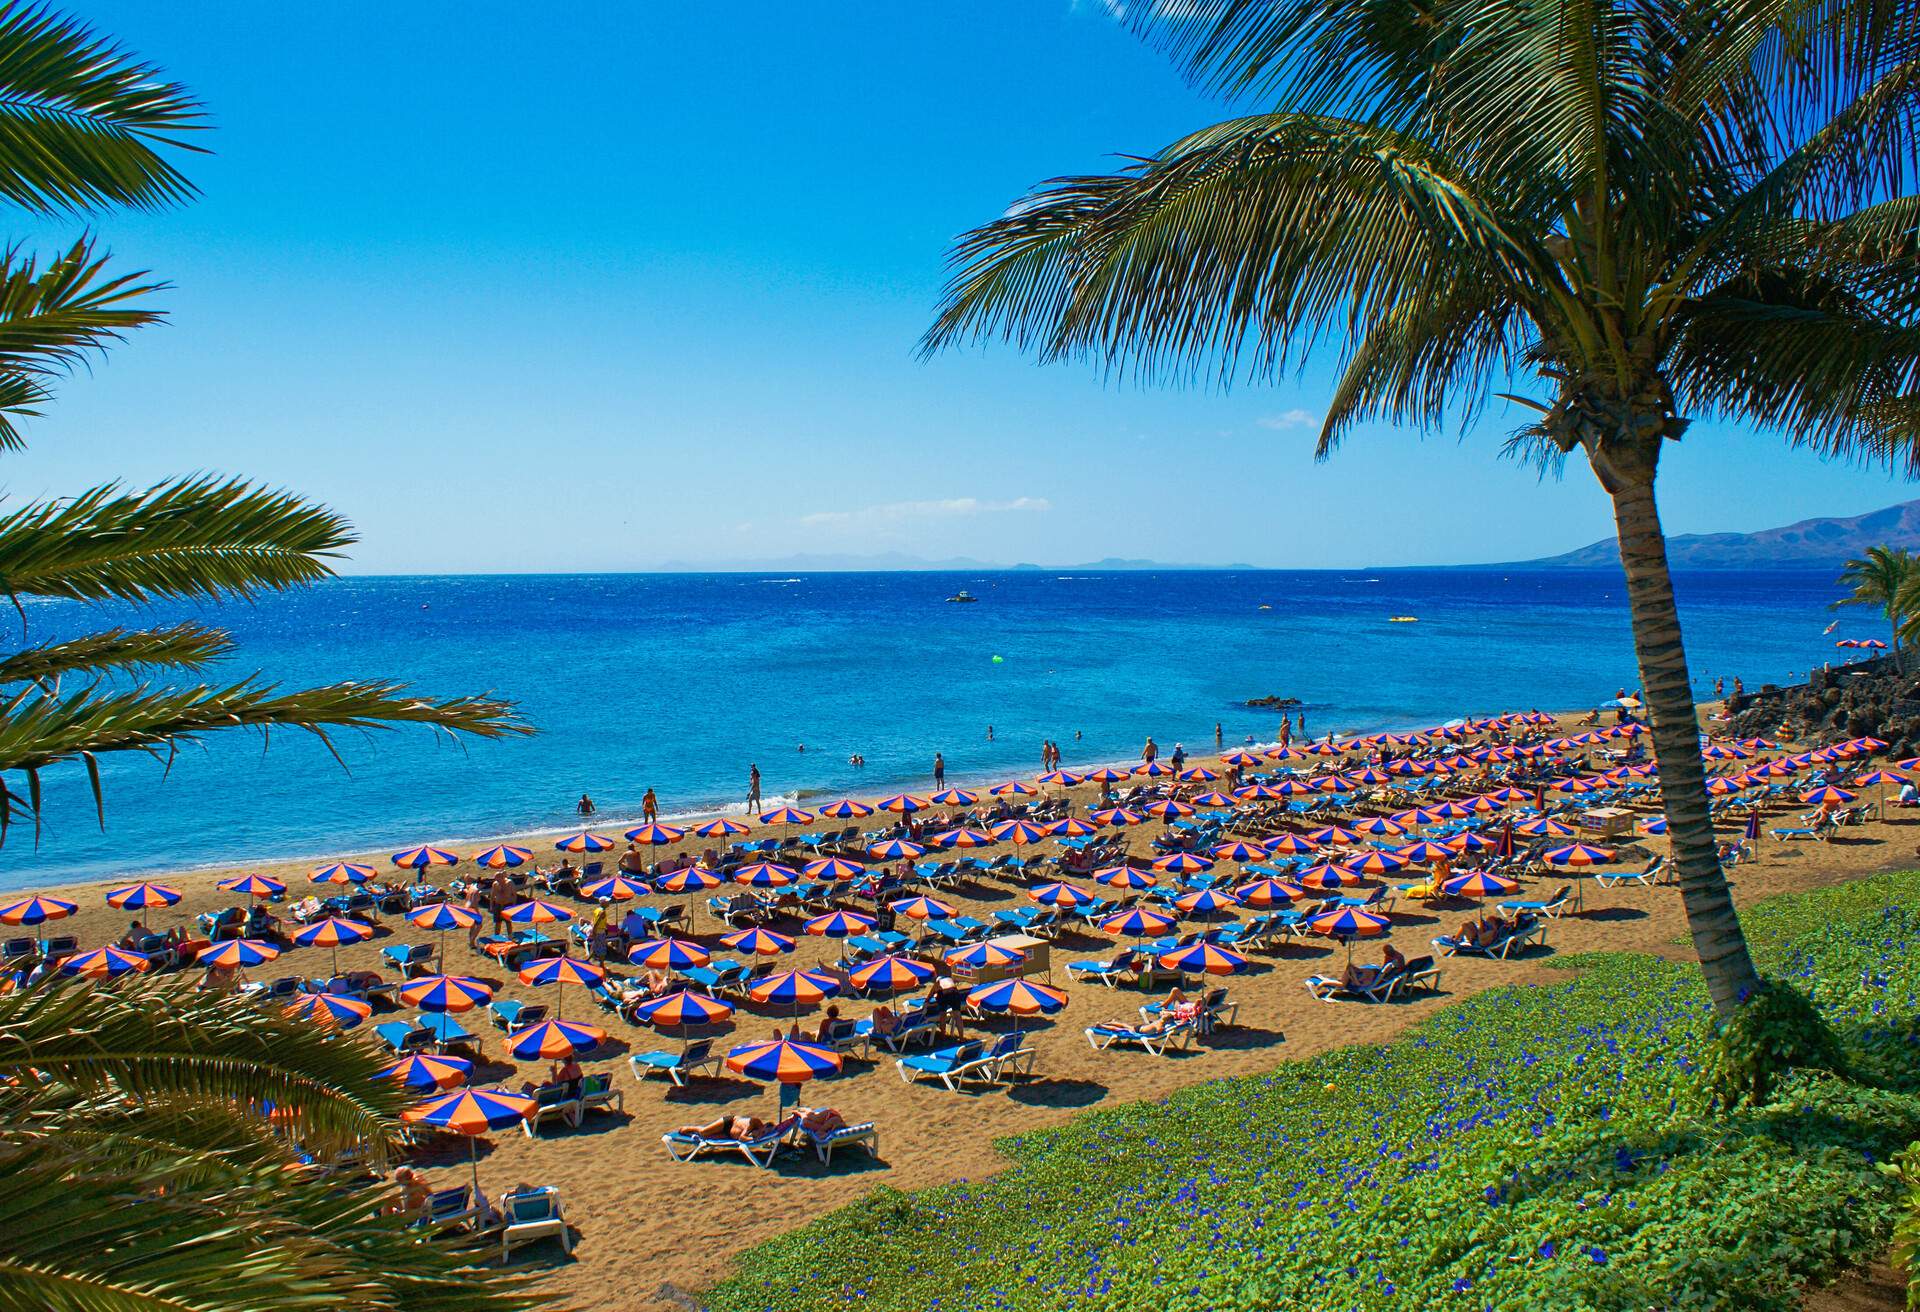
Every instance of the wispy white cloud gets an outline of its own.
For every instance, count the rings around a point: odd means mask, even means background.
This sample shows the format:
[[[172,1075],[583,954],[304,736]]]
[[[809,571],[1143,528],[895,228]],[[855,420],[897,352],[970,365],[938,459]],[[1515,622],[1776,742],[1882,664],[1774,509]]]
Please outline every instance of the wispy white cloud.
[[[816,512],[800,517],[801,525],[817,527],[900,523],[909,520],[935,518],[955,518],[1017,512],[1043,512],[1051,509],[1051,502],[1044,498],[1024,497],[997,501],[968,497],[934,500],[906,501],[870,506],[853,510]]]
[[[1260,427],[1280,431],[1317,426],[1320,422],[1320,417],[1302,408],[1295,407],[1279,414],[1262,417],[1256,421]]]

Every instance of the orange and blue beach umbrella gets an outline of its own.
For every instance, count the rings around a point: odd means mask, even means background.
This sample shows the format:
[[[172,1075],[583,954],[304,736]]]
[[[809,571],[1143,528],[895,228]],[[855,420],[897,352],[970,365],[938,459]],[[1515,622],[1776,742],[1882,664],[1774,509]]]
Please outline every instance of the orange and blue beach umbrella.
[[[414,979],[403,986],[400,996],[404,1002],[421,1010],[436,1013],[455,1013],[467,1011],[491,1002],[494,990],[483,981],[472,977],[441,975],[430,975]]]
[[[340,885],[365,883],[377,874],[373,867],[358,863],[344,862],[335,862],[314,869],[310,876],[310,882],[318,884],[324,883]]]
[[[1171,799],[1166,799],[1148,803],[1138,808],[1142,813],[1168,821],[1193,816],[1195,808],[1188,804]]]
[[[1057,770],[1040,775],[1036,782],[1046,785],[1064,787],[1073,787],[1085,781],[1085,776],[1069,771]]]
[[[842,1057],[835,1051],[817,1044],[788,1039],[748,1043],[731,1049],[724,1061],[727,1069],[750,1078],[794,1084],[838,1073],[842,1067]]]
[[[1262,845],[1266,852],[1273,855],[1298,855],[1309,854],[1319,850],[1320,845],[1305,837],[1297,834],[1286,833],[1264,841]]]
[[[1210,850],[1212,855],[1216,860],[1226,860],[1239,862],[1260,861],[1270,854],[1266,848],[1248,843],[1242,840],[1233,840],[1219,845]]]
[[[286,886],[282,881],[258,875],[245,875],[219,881],[216,885],[219,890],[261,898],[268,898],[284,894]],[[0,919],[4,919],[4,910],[0,910]]]
[[[1856,793],[1830,786],[1824,786],[1801,794],[1800,798],[1801,802],[1826,806],[1842,805],[1856,800]]]
[[[106,896],[107,905],[115,908],[133,910],[175,905],[182,899],[183,893],[180,889],[150,882],[143,882],[111,890]]]
[[[78,904],[60,899],[36,895],[0,905],[0,923],[21,926],[31,926],[64,918],[77,912]]]
[[[1203,873],[1212,869],[1214,864],[1211,859],[1190,853],[1180,852],[1158,858],[1152,864],[1154,869],[1177,874]]]
[[[686,990],[679,990],[650,1000],[635,1008],[634,1015],[637,1021],[663,1028],[677,1028],[721,1023],[733,1015],[734,1007],[718,999]]]
[[[1509,896],[1518,890],[1517,880],[1486,872],[1471,872],[1445,881],[1442,887],[1447,894],[1458,897],[1483,898],[1489,896]]]
[[[1327,890],[1356,886],[1364,882],[1363,877],[1357,872],[1339,864],[1324,863],[1310,868],[1294,877],[1292,881],[1304,888]]]
[[[922,895],[893,902],[890,908],[898,915],[921,921],[950,919],[955,913],[953,907],[932,897]]]
[[[356,998],[327,994],[306,994],[285,1008],[283,1014],[291,1019],[307,1022],[320,1028],[344,1030],[353,1028],[366,1020],[372,1013],[371,1005]]]
[[[963,789],[953,788],[934,793],[930,799],[935,805],[948,806],[971,806],[978,802],[978,795]]]
[[[1101,929],[1112,934],[1140,938],[1167,932],[1177,923],[1173,917],[1145,908],[1135,907],[1109,917],[1101,922]]]
[[[1615,858],[1613,851],[1577,843],[1548,851],[1544,857],[1550,864],[1577,867],[1611,863]]]
[[[1234,797],[1217,791],[1210,791],[1196,796],[1190,799],[1190,804],[1197,808],[1214,809],[1230,809],[1239,804]]]
[[[402,1112],[402,1119],[410,1123],[426,1125],[469,1136],[477,1136],[519,1123],[536,1108],[535,1099],[496,1089],[477,1089],[448,1094]]]
[[[423,906],[408,913],[406,918],[415,927],[430,931],[441,932],[471,928],[481,920],[480,914],[468,908],[451,903],[442,902]]]
[[[1333,825],[1310,832],[1306,837],[1312,842],[1322,847],[1334,845],[1350,845],[1359,842],[1358,835],[1343,826]]]
[[[390,859],[396,867],[419,869],[437,865],[457,865],[460,859],[457,854],[445,849],[424,845],[411,848],[392,854]]]
[[[1085,774],[1083,778],[1087,781],[1102,783],[1115,783],[1123,781],[1130,777],[1129,772],[1122,770],[1117,770],[1111,767],[1101,767]]]
[[[560,985],[572,984],[589,988],[604,981],[607,972],[597,965],[570,957],[561,956],[542,959],[523,968],[517,973],[521,982],[531,986]]]
[[[851,799],[839,799],[820,808],[817,814],[830,818],[841,819],[865,818],[874,814],[875,809],[872,805]]]
[[[989,846],[997,841],[991,834],[977,829],[962,827],[942,832],[933,836],[931,841],[939,847],[948,849],[959,848],[969,848]]]
[[[982,942],[957,948],[945,953],[943,959],[949,965],[972,969],[1001,968],[1025,960],[1025,953],[1017,949],[990,942]]]
[[[1171,767],[1157,760],[1144,762],[1139,766],[1133,768],[1131,773],[1136,776],[1155,778],[1169,776],[1175,773]]]
[[[1193,766],[1179,772],[1178,777],[1182,782],[1211,782],[1216,780],[1220,777],[1218,773],[1203,766]]]
[[[1395,849],[1395,854],[1402,860],[1410,864],[1426,864],[1441,860],[1451,860],[1458,854],[1449,847],[1423,840]]]
[[[761,814],[759,818],[763,826],[810,825],[816,818],[813,813],[796,808],[783,806]]]
[[[507,844],[500,844],[484,850],[473,857],[474,864],[484,868],[495,869],[517,867],[532,859],[532,850],[522,846]]]
[[[335,917],[327,917],[304,927],[295,933],[292,940],[297,946],[306,947],[323,946],[337,948],[340,944],[360,942],[372,937],[373,927],[362,922]]]
[[[977,986],[967,994],[967,1004],[979,1010],[1016,1015],[1054,1015],[1068,1005],[1068,995],[1061,990],[1032,983],[1020,977]]]
[[[1489,839],[1478,833],[1465,832],[1445,841],[1445,846],[1458,853],[1478,852],[1491,850],[1498,846],[1497,841]]]
[[[212,967],[241,968],[255,966],[274,959],[279,955],[279,949],[264,941],[247,939],[236,939],[214,944],[201,950],[196,957],[196,963]]]
[[[1224,975],[1241,973],[1249,968],[1248,958],[1205,941],[1161,955],[1156,961],[1162,968],[1186,974],[1205,974]]]
[[[717,818],[694,827],[690,832],[699,837],[706,838],[726,838],[743,836],[751,832],[750,827],[742,822],[724,818]]]
[[[803,925],[804,932],[810,935],[832,937],[844,937],[866,933],[874,928],[877,923],[873,917],[845,910],[838,910],[807,920]]]
[[[719,940],[720,944],[732,951],[750,955],[774,956],[793,951],[796,945],[795,939],[756,926],[736,931],[725,935]]]
[[[649,845],[665,845],[680,841],[686,837],[688,831],[683,828],[675,826],[649,822],[625,831],[623,836],[632,842]]]
[[[839,992],[841,985],[836,977],[819,971],[789,970],[769,976],[755,983],[748,993],[756,1003],[797,1007],[813,1005]]]
[[[1029,890],[1028,895],[1033,901],[1045,905],[1064,908],[1075,908],[1097,901],[1096,896],[1088,891],[1064,882],[1054,882]]]
[[[61,962],[60,970],[67,975],[93,979],[116,978],[124,974],[144,971],[150,968],[151,963],[146,956],[111,946],[106,946],[66,958]]]
[[[1095,873],[1093,877],[1096,882],[1113,888],[1135,890],[1155,887],[1158,881],[1149,873],[1127,866],[1116,866],[1103,869]]]
[[[624,901],[647,895],[653,890],[648,884],[622,875],[612,875],[581,885],[579,890],[582,896],[595,901],[603,900]]]
[[[614,845],[612,840],[588,831],[581,831],[556,840],[554,846],[556,850],[568,853],[600,853],[611,849]]]
[[[1000,797],[1015,796],[1032,796],[1037,794],[1037,789],[1021,781],[1009,781],[992,787],[989,791],[991,795]]]
[[[1074,817],[1067,817],[1045,825],[1050,834],[1057,838],[1082,838],[1096,834],[1100,828],[1097,824]]]
[[[918,987],[936,974],[932,967],[915,959],[896,955],[887,955],[869,961],[852,972],[849,980],[855,988],[864,991],[883,990],[891,992]]]
[[[681,893],[718,887],[723,881],[712,872],[700,867],[689,867],[655,880],[654,887],[664,893]]]
[[[868,847],[867,852],[874,859],[883,860],[909,858],[917,858],[924,855],[927,849],[921,844],[906,840],[896,838],[873,844]]]
[[[375,1078],[396,1082],[410,1089],[428,1090],[447,1089],[464,1083],[471,1073],[473,1063],[463,1058],[420,1054],[406,1057],[378,1071]]]
[[[792,868],[775,862],[757,861],[739,867],[732,875],[734,883],[752,887],[786,887],[798,881],[799,873]]]
[[[1238,899],[1231,893],[1216,889],[1204,889],[1179,897],[1176,902],[1179,909],[1190,914],[1208,914],[1229,910],[1239,905]]]
[[[633,964],[654,969],[682,969],[707,965],[711,959],[707,948],[690,940],[669,937],[643,941],[632,946],[628,952],[628,961]]]
[[[1260,907],[1292,903],[1306,898],[1308,892],[1300,885],[1277,879],[1267,878],[1234,889],[1236,897],[1245,905]]]
[[[1344,939],[1378,937],[1390,932],[1391,924],[1387,917],[1358,909],[1348,908],[1315,916],[1307,922],[1308,931],[1325,936]]]
[[[1031,821],[1021,820],[1010,820],[991,826],[990,831],[996,840],[1022,846],[1043,841],[1050,836],[1045,826]]]
[[[1371,837],[1396,837],[1404,835],[1406,831],[1402,826],[1384,817],[1375,816],[1355,822],[1350,827],[1357,833]]]
[[[1103,810],[1098,810],[1090,813],[1089,819],[1099,824],[1117,827],[1131,827],[1145,823],[1146,817],[1138,812],[1124,808],[1117,807]]]
[[[558,905],[537,899],[530,900],[507,907],[503,914],[507,921],[518,924],[545,924],[569,921],[574,918],[574,912]]]
[[[1343,863],[1356,873],[1375,875],[1395,872],[1405,868],[1406,861],[1389,853],[1378,851],[1372,851],[1354,857]]]
[[[552,1018],[510,1035],[506,1043],[509,1051],[518,1060],[553,1059],[593,1050],[606,1041],[608,1032],[597,1026]]]
[[[881,809],[901,814],[909,814],[925,809],[929,803],[927,798],[911,794],[897,794],[882,799],[878,804]]]
[[[837,857],[815,859],[801,868],[808,878],[844,881],[858,878],[866,874],[866,868],[861,864]]]
[[[1517,834],[1530,837],[1555,837],[1568,838],[1573,837],[1578,833],[1574,828],[1560,821],[1545,817],[1541,817],[1513,825],[1513,831]]]

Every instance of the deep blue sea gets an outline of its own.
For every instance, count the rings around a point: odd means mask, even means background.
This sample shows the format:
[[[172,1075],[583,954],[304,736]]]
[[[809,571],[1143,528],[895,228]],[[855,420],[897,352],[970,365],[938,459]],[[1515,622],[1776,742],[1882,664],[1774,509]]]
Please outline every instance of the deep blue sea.
[[[49,773],[40,843],[17,829],[0,850],[0,887],[566,828],[583,790],[598,801],[603,829],[638,815],[641,793],[654,786],[668,816],[741,800],[750,762],[764,770],[766,797],[813,797],[926,785],[934,751],[944,752],[951,783],[1035,772],[1043,738],[1061,742],[1069,766],[1133,756],[1148,733],[1163,747],[1211,748],[1216,721],[1229,742],[1273,737],[1277,717],[1240,704],[1268,693],[1302,698],[1310,731],[1418,726],[1462,713],[1589,706],[1636,682],[1620,576],[1603,572],[1450,570],[912,574],[483,576],[348,579],[246,605],[128,610],[45,603],[27,609],[31,642],[101,626],[200,617],[229,628],[241,650],[222,675],[260,674],[290,686],[348,677],[401,677],[430,695],[490,690],[517,701],[539,737],[452,746],[419,729],[340,738],[348,772],[304,734],[230,735],[184,750],[169,771],[142,756],[106,761],[107,824],[101,831],[79,766]],[[1677,581],[1693,672],[1703,688],[1736,672],[1754,687],[1832,658],[1834,638],[1877,632],[1858,611],[1825,636],[1836,591],[1830,572],[1682,574]],[[979,597],[976,605],[944,604],[962,587]]]

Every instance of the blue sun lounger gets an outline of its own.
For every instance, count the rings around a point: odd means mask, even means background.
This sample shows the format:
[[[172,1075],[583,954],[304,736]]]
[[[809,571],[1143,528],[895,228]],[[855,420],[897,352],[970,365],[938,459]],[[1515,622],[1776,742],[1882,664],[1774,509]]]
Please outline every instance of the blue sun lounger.
[[[763,1168],[770,1167],[777,1153],[797,1128],[798,1118],[791,1116],[771,1126],[756,1139],[708,1138],[672,1132],[662,1135],[662,1142],[675,1162],[689,1162],[706,1155],[733,1152],[738,1152],[754,1165]]]

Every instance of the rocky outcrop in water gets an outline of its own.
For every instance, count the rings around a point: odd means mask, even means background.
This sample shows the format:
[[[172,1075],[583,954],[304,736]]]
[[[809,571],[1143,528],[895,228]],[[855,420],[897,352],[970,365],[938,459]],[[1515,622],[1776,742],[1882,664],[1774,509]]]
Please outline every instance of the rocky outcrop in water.
[[[1802,742],[1821,743],[1870,736],[1889,742],[1891,760],[1920,755],[1920,675],[1897,672],[1890,658],[1815,671],[1805,684],[1782,687],[1768,685],[1728,703],[1733,715],[1730,728],[1734,737],[1792,737]]]

